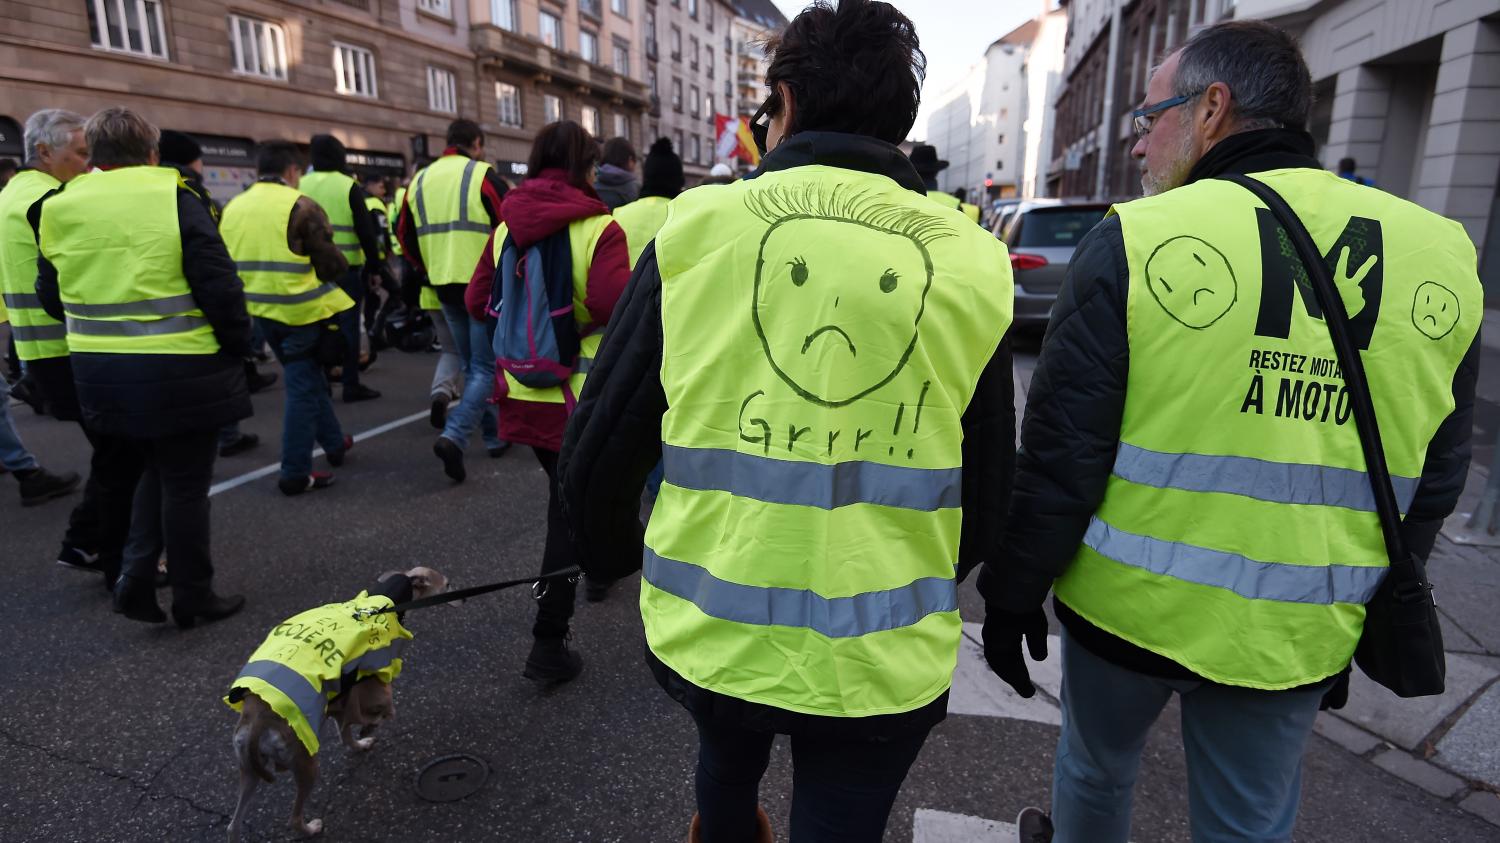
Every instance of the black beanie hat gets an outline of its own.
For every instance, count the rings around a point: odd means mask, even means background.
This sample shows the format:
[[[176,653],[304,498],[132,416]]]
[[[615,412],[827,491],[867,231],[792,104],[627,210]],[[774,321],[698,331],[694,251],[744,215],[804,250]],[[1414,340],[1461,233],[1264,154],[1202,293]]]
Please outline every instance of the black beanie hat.
[[[319,134],[312,137],[309,145],[310,161],[313,170],[320,172],[344,172],[346,160],[346,149],[343,143],[333,136],[328,134]]]
[[[681,192],[685,184],[682,163],[679,157],[673,150],[670,139],[662,137],[656,140],[652,145],[642,164],[642,179],[641,196],[658,196],[674,198]]]
[[[188,135],[182,132],[168,129],[161,131],[159,142],[159,154],[162,164],[184,166],[189,165],[202,158],[202,150],[200,144]]]

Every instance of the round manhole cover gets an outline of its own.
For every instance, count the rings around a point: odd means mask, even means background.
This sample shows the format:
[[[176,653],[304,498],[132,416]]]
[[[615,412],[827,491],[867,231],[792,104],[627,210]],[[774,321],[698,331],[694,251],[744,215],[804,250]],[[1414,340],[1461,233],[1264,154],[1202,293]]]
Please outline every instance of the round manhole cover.
[[[419,795],[426,800],[436,802],[450,802],[460,800],[478,791],[486,783],[489,773],[488,765],[478,757],[467,754],[454,754],[437,758],[427,763],[418,774],[416,787]]]

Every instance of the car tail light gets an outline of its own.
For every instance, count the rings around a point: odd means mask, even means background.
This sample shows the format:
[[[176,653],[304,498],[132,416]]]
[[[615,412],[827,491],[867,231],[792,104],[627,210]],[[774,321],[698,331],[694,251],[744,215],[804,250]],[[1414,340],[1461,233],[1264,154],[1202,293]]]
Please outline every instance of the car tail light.
[[[1045,266],[1049,263],[1045,257],[1038,255],[1018,253],[1013,253],[1009,255],[1013,270],[1028,270],[1037,269]]]

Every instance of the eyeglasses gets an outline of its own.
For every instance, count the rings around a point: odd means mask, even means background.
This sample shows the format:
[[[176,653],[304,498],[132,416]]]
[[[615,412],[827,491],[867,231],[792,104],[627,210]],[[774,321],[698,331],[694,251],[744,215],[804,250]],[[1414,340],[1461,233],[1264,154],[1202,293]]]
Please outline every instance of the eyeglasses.
[[[1203,91],[1196,91],[1189,94],[1173,97],[1154,104],[1147,105],[1131,113],[1133,127],[1137,137],[1143,137],[1150,132],[1155,119],[1162,112],[1187,102],[1200,95]]]
[[[749,128],[759,155],[763,157],[767,154],[767,138],[769,126],[769,116],[772,111],[779,110],[779,95],[773,92],[750,119]]]

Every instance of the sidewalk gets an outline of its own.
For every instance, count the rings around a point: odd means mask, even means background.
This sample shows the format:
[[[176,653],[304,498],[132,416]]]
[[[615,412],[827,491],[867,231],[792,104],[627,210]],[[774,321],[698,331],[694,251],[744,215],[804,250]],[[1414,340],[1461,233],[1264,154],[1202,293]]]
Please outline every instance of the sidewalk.
[[[1457,512],[1448,519],[1429,560],[1429,572],[1442,621],[1448,668],[1446,693],[1438,697],[1402,700],[1354,670],[1348,707],[1319,715],[1317,733],[1400,778],[1500,826],[1500,668],[1500,536],[1466,526],[1487,484],[1500,425],[1500,311],[1486,311],[1480,380],[1476,397],[1474,462]]]

